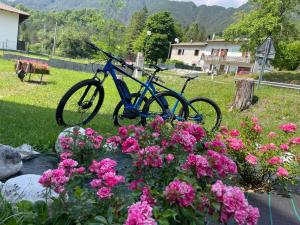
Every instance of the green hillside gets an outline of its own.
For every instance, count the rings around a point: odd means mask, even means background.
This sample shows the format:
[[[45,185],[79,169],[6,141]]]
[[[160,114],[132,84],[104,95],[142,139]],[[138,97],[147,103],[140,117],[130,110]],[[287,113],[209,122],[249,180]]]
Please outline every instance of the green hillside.
[[[15,0],[12,4],[22,4],[27,7],[38,10],[64,10],[69,9],[92,8],[96,8],[102,10],[108,18],[114,18],[126,24],[128,23],[133,13],[141,9],[146,6],[151,14],[153,13],[164,10],[170,11],[174,18],[180,23],[184,25],[188,25],[193,22],[196,21],[204,27],[209,33],[222,31],[234,21],[233,18],[234,13],[246,7],[244,5],[237,9],[233,8],[226,8],[218,6],[208,6],[204,5],[198,6],[191,2],[180,2],[165,0],[123,0],[125,1],[122,8],[118,10],[114,9],[111,4],[106,0],[54,0]]]

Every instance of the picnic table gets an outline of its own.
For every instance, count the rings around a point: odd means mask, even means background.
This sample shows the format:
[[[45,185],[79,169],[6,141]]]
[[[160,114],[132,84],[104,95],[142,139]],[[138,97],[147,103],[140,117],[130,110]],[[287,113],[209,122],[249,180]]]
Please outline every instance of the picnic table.
[[[48,64],[42,62],[31,60],[18,60],[16,64],[16,72],[21,81],[24,81],[25,76],[28,74],[29,74],[28,81],[32,80],[31,79],[31,75],[34,74],[39,74],[40,76],[40,81],[38,82],[42,83],[43,77],[43,76],[47,74],[48,76],[50,73],[50,72]]]

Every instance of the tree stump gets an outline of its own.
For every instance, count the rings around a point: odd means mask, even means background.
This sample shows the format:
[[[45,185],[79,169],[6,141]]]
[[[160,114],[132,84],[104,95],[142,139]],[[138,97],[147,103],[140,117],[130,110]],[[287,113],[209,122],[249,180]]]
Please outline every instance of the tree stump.
[[[253,79],[242,79],[236,81],[236,91],[233,103],[230,110],[236,109],[242,111],[247,109],[252,105],[254,93],[254,89],[255,83]]]

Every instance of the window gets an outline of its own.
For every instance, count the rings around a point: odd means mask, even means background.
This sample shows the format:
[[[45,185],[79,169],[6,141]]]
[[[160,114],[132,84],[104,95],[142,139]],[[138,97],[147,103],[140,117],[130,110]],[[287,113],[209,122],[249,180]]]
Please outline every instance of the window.
[[[178,49],[177,55],[184,55],[184,49]]]
[[[199,56],[199,50],[195,50],[194,52],[194,56]]]

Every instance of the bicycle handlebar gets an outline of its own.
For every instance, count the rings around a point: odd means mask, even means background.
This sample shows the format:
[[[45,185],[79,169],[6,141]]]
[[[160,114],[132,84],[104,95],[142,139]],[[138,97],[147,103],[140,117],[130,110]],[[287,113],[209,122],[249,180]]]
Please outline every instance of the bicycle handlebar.
[[[132,65],[127,64],[124,59],[117,57],[114,56],[110,53],[103,50],[92,43],[87,41],[85,41],[86,44],[90,46],[90,47],[96,51],[100,51],[101,52],[111,59],[117,61],[123,66],[125,66],[132,70],[135,70],[135,67]]]

